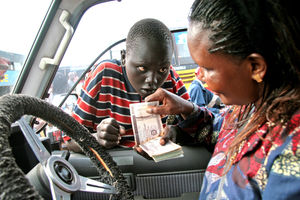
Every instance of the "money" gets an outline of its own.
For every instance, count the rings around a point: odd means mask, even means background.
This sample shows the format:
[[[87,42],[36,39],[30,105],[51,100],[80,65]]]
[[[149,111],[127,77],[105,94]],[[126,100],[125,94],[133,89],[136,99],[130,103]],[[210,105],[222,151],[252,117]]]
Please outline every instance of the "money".
[[[146,110],[148,106],[159,106],[158,100],[153,102],[146,102],[142,103],[130,104],[130,109],[133,131],[136,144],[142,148],[149,156],[153,158],[155,162],[181,157],[183,156],[183,152],[181,146],[176,144],[171,141],[164,145],[160,145],[159,141],[160,141],[163,132],[163,128],[161,120],[160,115],[147,113]]]

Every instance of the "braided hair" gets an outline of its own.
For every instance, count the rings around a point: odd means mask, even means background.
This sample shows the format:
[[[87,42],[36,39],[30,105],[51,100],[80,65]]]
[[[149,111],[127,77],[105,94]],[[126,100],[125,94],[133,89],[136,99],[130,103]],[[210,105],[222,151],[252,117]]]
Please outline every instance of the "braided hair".
[[[250,120],[250,113],[254,105],[253,103],[242,106],[235,106],[234,113],[232,116],[239,116],[237,124],[234,118],[230,119],[229,124],[239,127],[246,123],[246,127],[235,138],[227,153],[232,156],[238,149],[240,143],[252,135],[264,123],[287,125],[286,123],[291,117],[300,107],[300,50],[299,52],[300,30],[299,13],[291,0],[195,0],[191,8],[189,19],[191,25],[195,23],[201,25],[201,29],[210,31],[209,38],[212,44],[208,50],[211,54],[217,52],[234,56],[239,59],[243,59],[252,53],[257,53],[263,56],[268,66],[265,77],[263,78],[264,86],[262,103],[256,107],[254,112]]]

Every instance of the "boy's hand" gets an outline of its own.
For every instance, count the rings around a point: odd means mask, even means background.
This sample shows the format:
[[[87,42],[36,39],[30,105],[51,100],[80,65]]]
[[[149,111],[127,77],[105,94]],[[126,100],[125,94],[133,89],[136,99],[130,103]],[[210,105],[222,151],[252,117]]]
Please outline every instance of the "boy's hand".
[[[120,126],[114,118],[107,118],[101,121],[101,122],[97,127],[97,132],[93,134],[93,135],[99,143],[101,145],[106,148],[110,148],[114,147],[119,144],[119,143],[121,139],[121,135],[125,134],[125,130],[124,127]]]

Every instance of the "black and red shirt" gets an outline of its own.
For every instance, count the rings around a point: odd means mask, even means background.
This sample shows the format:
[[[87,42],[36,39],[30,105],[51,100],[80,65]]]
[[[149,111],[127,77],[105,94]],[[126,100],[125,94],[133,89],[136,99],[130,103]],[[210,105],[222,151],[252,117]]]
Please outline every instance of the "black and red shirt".
[[[130,83],[126,74],[125,67],[122,67],[119,61],[115,60],[102,61],[93,71],[92,70],[85,81],[81,91],[81,93],[74,111],[72,115],[77,121],[91,130],[96,132],[97,125],[105,118],[114,118],[119,124],[125,128],[126,134],[122,136],[120,146],[131,147],[135,145],[131,121],[129,105],[132,103],[138,103],[144,101],[140,95],[135,90]],[[189,96],[183,83],[179,76],[171,65],[169,75],[161,87],[188,100]],[[166,121],[166,118],[162,118],[163,125]]]

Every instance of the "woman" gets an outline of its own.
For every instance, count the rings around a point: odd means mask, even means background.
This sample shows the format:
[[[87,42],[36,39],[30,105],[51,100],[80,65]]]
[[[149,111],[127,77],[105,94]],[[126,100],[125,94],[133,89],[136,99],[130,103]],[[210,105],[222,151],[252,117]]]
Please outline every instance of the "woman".
[[[181,121],[178,126],[184,131],[188,131],[198,143],[202,140],[215,145],[212,158],[207,168],[199,199],[298,199],[300,195],[300,150],[299,146],[300,130],[300,112],[299,23],[295,10],[289,1],[270,0],[195,0],[189,17],[188,44],[191,55],[195,62],[204,69],[204,78],[209,88],[219,96],[224,104],[231,105],[229,110],[223,118],[218,118],[204,108],[199,107],[162,89],[147,97],[146,101],[160,100],[161,106],[149,108],[147,112],[164,115],[169,114],[178,114]],[[206,132],[202,130],[203,124],[211,124],[222,123],[222,129],[218,132],[214,131]],[[164,137],[162,144],[176,136],[169,132]]]

